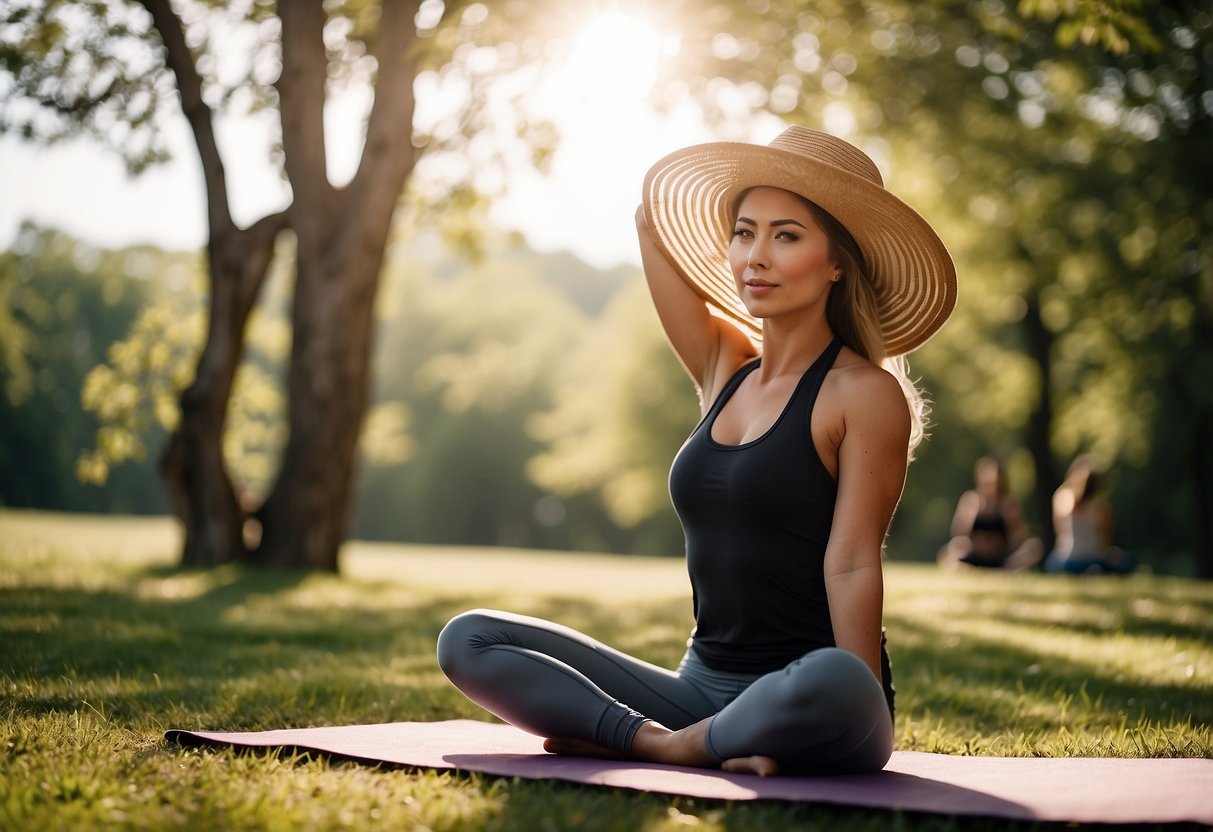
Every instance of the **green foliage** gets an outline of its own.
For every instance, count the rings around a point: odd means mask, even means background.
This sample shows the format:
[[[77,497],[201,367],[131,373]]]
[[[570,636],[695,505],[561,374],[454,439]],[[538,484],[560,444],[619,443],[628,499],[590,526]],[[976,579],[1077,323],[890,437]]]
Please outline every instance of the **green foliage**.
[[[390,466],[405,463],[414,455],[416,444],[409,431],[410,427],[409,410],[400,402],[383,402],[372,408],[368,414],[360,440],[360,448],[364,461],[371,466]]]
[[[80,393],[84,410],[95,415],[99,425],[92,448],[82,450],[75,464],[76,475],[82,482],[104,486],[113,470],[129,461],[146,459],[150,443],[160,442],[166,433],[176,428],[180,418],[179,396],[192,383],[207,324],[207,316],[202,304],[200,264],[195,258],[188,279],[178,278],[182,285],[145,307],[121,340],[112,343],[104,361],[87,374]],[[286,323],[291,252],[284,248],[274,273],[268,278],[260,308],[253,314],[246,337],[248,350],[237,372],[224,435],[224,453],[240,491],[263,494],[272,480],[285,439],[282,370],[289,348],[289,330]]]
[[[1006,829],[1006,823],[764,802],[721,803],[543,782],[373,768],[318,759],[281,758],[175,747],[162,741],[165,729],[259,730],[297,726],[487,717],[446,682],[434,662],[434,639],[448,617],[471,606],[496,606],[554,618],[659,664],[674,664],[685,648],[691,602],[682,563],[665,558],[619,558],[520,551],[353,544],[343,561],[344,577],[223,567],[205,571],[174,569],[177,530],[170,521],[10,512],[0,513],[0,638],[5,646],[0,705],[0,824],[7,828],[363,828],[532,830],[541,828],[620,829]],[[924,566],[891,565],[888,570],[887,621],[898,694],[898,750],[1018,756],[1213,757],[1213,705],[1206,683],[1213,671],[1213,594],[1208,584],[1138,575],[1127,579],[947,573]]]
[[[169,274],[190,259],[138,248],[112,252],[98,250],[57,233],[27,225],[22,228],[12,250],[0,256],[0,296],[7,298],[0,320],[0,344],[4,344],[3,387],[0,400],[0,502],[10,505],[92,510],[154,511],[164,506],[150,465],[132,466],[111,491],[87,490],[74,481],[72,470],[77,456],[101,425],[76,404],[88,370],[104,357],[110,343],[122,335],[154,292],[148,277],[159,267]]]
[[[120,154],[134,173],[168,157],[158,123],[174,98],[145,12],[129,3],[13,0],[5,6],[0,31],[0,74],[9,77],[0,94],[0,133],[14,133],[28,140],[51,143],[83,134]]]
[[[21,405],[33,390],[33,373],[30,366],[29,357],[33,335],[17,311],[21,302],[17,270],[12,259],[6,259],[3,270],[0,274],[0,376],[3,380],[3,387],[1,391],[10,405]]]
[[[536,517],[536,505],[546,494],[523,478],[524,463],[539,449],[524,428],[531,413],[546,406],[569,346],[576,342],[585,318],[566,298],[563,287],[550,285],[528,257],[499,247],[491,257],[473,262],[452,254],[437,262],[426,262],[433,240],[416,241],[410,257],[391,264],[379,313],[385,336],[379,348],[378,414],[363,435],[364,451],[369,431],[381,435],[383,417],[394,420],[394,436],[408,447],[394,465],[384,459],[364,477],[357,530],[369,536],[447,542],[552,545],[554,532]]]
[[[1016,16],[999,3],[799,3],[770,4],[763,16],[796,21],[797,36],[780,48],[750,49],[751,39],[739,37],[730,77],[758,80],[756,100],[794,120],[848,135],[869,149],[890,175],[888,185],[936,224],[958,263],[961,295],[952,321],[911,360],[935,400],[935,442],[947,442],[948,472],[921,463],[912,469],[893,550],[922,558],[939,544],[945,525],[937,494],[944,481],[963,477],[959,448],[1017,456],[1025,447],[1046,479],[1027,477],[1022,487],[1037,494],[1028,509],[1047,531],[1049,476],[1079,452],[1094,451],[1139,492],[1147,481],[1175,480],[1154,465],[1177,432],[1187,437],[1193,461],[1178,489],[1194,495],[1213,467],[1202,436],[1211,413],[1205,394],[1192,389],[1212,348],[1213,295],[1209,289],[1213,220],[1207,138],[1210,119],[1209,52],[1213,17],[1193,3],[1023,2]],[[1166,524],[1118,500],[1123,533],[1157,552],[1193,548],[1198,534],[1185,500],[1162,501]],[[1037,417],[1047,420],[1050,434],[1042,445],[1030,428]],[[935,517],[918,527],[904,515]],[[740,10],[731,30],[747,31]]]
[[[1047,531],[1049,481],[1075,453],[1093,451],[1115,470],[1113,500],[1123,541],[1162,569],[1196,551],[1213,465],[1213,242],[1212,157],[1208,152],[1213,17],[1201,3],[1127,0],[947,0],[866,2],[774,0],[744,4],[703,1],[654,10],[680,34],[681,57],[655,95],[667,106],[696,95],[725,135],[761,110],[849,136],[867,148],[887,172],[890,186],[938,226],[959,263],[961,300],[950,324],[911,361],[935,402],[933,439],[919,452],[889,546],[893,557],[923,560],[942,542],[955,497],[967,486],[972,458],[991,451],[1003,454],[1038,532]],[[435,254],[408,262],[416,275],[402,307],[383,304],[378,404],[364,431],[364,505],[357,528],[370,535],[669,551],[677,548],[663,485],[671,450],[693,421],[676,365],[664,350],[638,295],[616,298],[610,314],[598,316],[619,286],[582,270],[560,287],[581,311],[553,301],[511,265],[477,284]],[[529,4],[426,3],[419,47],[419,111],[413,141],[426,150],[405,204],[409,227],[434,227],[470,251],[479,247],[485,195],[498,191],[515,162],[519,136],[542,160],[558,139],[545,124],[524,124],[496,84],[559,46],[568,22],[595,4],[575,4],[564,15],[534,15]],[[0,120],[15,125],[34,107],[80,100],[70,117],[97,130],[121,117],[88,97],[78,78],[119,79],[111,97],[117,107],[136,66],[158,85],[164,78],[140,14],[116,3],[90,18],[69,3],[11,4],[0,42],[0,70],[11,75]],[[235,62],[200,61],[208,100],[238,110],[273,105],[277,34],[269,4],[183,3],[196,51],[236,38],[257,44]],[[257,491],[271,478],[282,436],[281,401],[268,391],[280,376],[286,316],[276,306],[263,316],[277,344],[241,370],[244,403],[232,406],[227,452],[244,486]],[[373,77],[377,3],[327,3],[332,85],[353,88]],[[32,395],[40,377],[30,358],[40,336],[28,317],[15,316],[0,307],[0,359],[10,402]],[[116,418],[131,410],[131,383],[113,367],[94,381],[89,401],[114,413],[86,469],[149,442]],[[157,425],[154,383],[136,382],[144,426]],[[161,366],[153,354],[167,347],[144,338],[123,362]],[[97,49],[80,59],[81,77],[62,73],[71,43]],[[530,304],[534,331],[510,332],[509,317]],[[0,299],[8,300],[19,284],[0,279]],[[537,521],[537,513],[564,517],[558,529]],[[438,105],[467,95],[471,109]],[[24,93],[49,84],[42,103]]]
[[[154,427],[164,431],[174,430],[179,418],[177,398],[192,378],[205,322],[201,310],[183,311],[179,300],[158,304],[145,309],[135,321],[125,339],[112,345],[108,353],[108,363],[93,368],[85,378],[80,398],[84,409],[96,415],[101,424],[96,436],[96,449],[82,452],[76,466],[77,477],[83,482],[104,486],[112,466],[145,458],[146,448],[143,439]]]
[[[527,472],[536,482],[562,496],[596,492],[612,521],[626,529],[660,517],[672,517],[666,483],[670,461],[699,417],[692,385],[668,347],[643,283],[636,281],[621,292],[581,343],[565,370],[566,376],[552,409],[536,415],[531,430],[548,448],[529,463]],[[659,543],[670,553],[681,551],[680,533],[675,524]]]
[[[1052,22],[1060,20],[1056,32],[1058,46],[1068,48],[1080,42],[1085,45],[1102,47],[1113,54],[1122,55],[1135,48],[1155,52],[1163,48],[1149,21],[1142,16],[1143,0],[1037,0],[1020,0],[1018,7],[1020,14]]]

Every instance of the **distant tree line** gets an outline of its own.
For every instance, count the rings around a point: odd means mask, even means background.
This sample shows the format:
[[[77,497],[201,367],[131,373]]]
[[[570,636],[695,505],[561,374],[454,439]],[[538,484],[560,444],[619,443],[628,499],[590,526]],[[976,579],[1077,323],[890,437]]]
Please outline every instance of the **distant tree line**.
[[[541,124],[497,124],[479,104],[496,76],[537,65],[563,35],[545,6],[451,2],[215,5],[195,0],[94,4],[95,15],[76,14],[61,0],[14,3],[0,32],[0,128],[40,141],[81,134],[112,143],[135,170],[162,155],[163,108],[182,104],[207,181],[210,242],[197,268],[203,296],[185,316],[154,305],[132,316],[128,336],[82,387],[100,432],[75,473],[99,481],[114,464],[149,451],[148,430],[169,437],[160,467],[174,511],[186,524],[185,563],[214,563],[238,557],[271,564],[337,568],[337,547],[347,531],[600,547],[623,551],[674,546],[661,486],[670,451],[680,439],[683,383],[643,316],[634,274],[595,312],[541,293],[520,304],[528,280],[498,282],[477,269],[447,268],[443,292],[432,292],[435,257],[417,257],[399,283],[404,305],[377,304],[392,227],[415,229],[420,215],[469,247],[477,242],[461,225],[483,197],[470,178],[404,191],[420,155],[494,170],[506,127],[541,161],[559,139]],[[1201,0],[1020,0],[886,0],[863,4],[837,0],[685,1],[661,7],[680,38],[679,61],[657,85],[655,105],[697,103],[726,136],[760,110],[848,136],[872,151],[890,175],[888,184],[940,228],[959,264],[961,295],[955,318],[912,362],[936,401],[934,436],[914,467],[889,547],[894,556],[923,557],[934,550],[976,455],[1001,454],[1039,532],[1048,538],[1049,499],[1069,458],[1090,451],[1111,469],[1120,536],[1145,559],[1213,578],[1213,244],[1213,15]],[[244,229],[232,221],[212,121],[229,106],[277,108],[284,141],[274,160],[292,184],[293,204]],[[28,279],[3,290],[25,296],[0,322],[22,339],[4,343],[6,408],[44,407],[67,363],[45,373],[28,346],[72,310],[35,303]],[[350,185],[338,188],[327,179],[322,116],[327,94],[345,85],[372,93],[363,161]],[[413,95],[448,83],[468,91],[466,109],[435,125],[413,123]],[[256,34],[247,67],[224,74],[208,50],[235,32]],[[39,246],[22,242],[5,268],[27,275]],[[358,475],[353,441],[361,430],[364,473]],[[10,452],[12,472],[40,457]],[[13,423],[40,427],[39,417],[14,411]],[[563,332],[596,346],[569,348]]]
[[[371,539],[680,555],[682,538],[664,486],[670,460],[698,417],[694,390],[666,346],[636,270],[595,271],[568,255],[538,255],[498,239],[476,261],[446,249],[436,240],[418,240],[398,248],[385,276],[373,406],[361,437],[354,536]],[[26,227],[11,251],[0,255],[0,286],[10,314],[0,320],[0,343],[5,344],[0,411],[0,500],[6,506],[80,511],[164,513],[167,509],[155,472],[155,451],[174,418],[129,395],[130,411],[101,419],[80,400],[103,375],[110,409],[134,377],[151,388],[169,380],[199,347],[201,327],[189,321],[201,311],[198,256],[143,248],[104,252],[56,232]],[[1030,469],[1011,433],[969,407],[970,370],[954,369],[953,347],[942,336],[916,355],[935,403],[933,433],[914,464],[889,544],[890,559],[928,561],[945,538],[955,497],[969,485],[973,458],[993,448]],[[250,358],[237,377],[226,454],[239,492],[254,500],[266,488],[283,444],[281,377],[285,354],[285,275],[270,280],[265,308],[250,328]],[[1183,482],[1158,475],[1168,461],[1147,455],[1143,465],[1124,463],[1112,472],[1121,541],[1159,571],[1192,573],[1192,547]],[[106,466],[103,481],[88,466],[105,442],[118,443],[124,462]],[[975,330],[997,344],[1000,330],[971,329],[970,312],[961,311],[955,323],[961,341]],[[1165,436],[1166,424],[1145,424],[1148,436]],[[975,335],[972,350],[990,348]]]

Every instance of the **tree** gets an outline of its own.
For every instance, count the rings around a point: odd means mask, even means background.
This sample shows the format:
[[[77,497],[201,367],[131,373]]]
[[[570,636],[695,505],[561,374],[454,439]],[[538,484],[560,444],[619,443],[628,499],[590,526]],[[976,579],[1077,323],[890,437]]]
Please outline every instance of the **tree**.
[[[1195,357],[1210,355],[1209,239],[1210,15],[1190,0],[1145,4],[1132,0],[1021,0],[1013,9],[1001,0],[898,0],[861,4],[832,0],[680,0],[659,10],[680,37],[679,75],[657,91],[660,104],[695,96],[726,136],[760,110],[840,133],[865,145],[895,175],[890,185],[940,226],[962,266],[962,303],[952,324],[915,359],[943,400],[964,409],[941,417],[966,428],[965,453],[984,441],[1028,448],[1021,470],[1042,524],[1060,464],[1074,451],[1094,446],[1138,476],[1167,443],[1192,461],[1179,486],[1202,524],[1194,530],[1201,573],[1213,573],[1213,529],[1205,511],[1213,481],[1208,392],[1188,361],[1177,361],[1171,345],[1181,342]],[[288,399],[290,427],[282,469],[256,515],[263,525],[258,560],[332,568],[347,521],[355,441],[367,400],[371,308],[396,200],[419,152],[399,137],[410,135],[414,85],[420,67],[437,68],[418,89],[438,89],[450,77],[475,89],[481,44],[515,42],[507,68],[543,50],[550,16],[518,33],[509,29],[535,7],[521,1],[486,6],[479,3],[283,3],[277,15],[253,0],[231,11],[200,1],[78,4],[33,1],[12,7],[0,36],[0,61],[10,82],[0,88],[0,121],[36,139],[82,131],[120,146],[135,169],[164,152],[153,129],[161,101],[176,87],[194,134],[209,189],[210,327],[193,384],[181,396],[182,421],[164,458],[171,493],[187,527],[186,560],[211,563],[241,551],[240,530],[246,518],[225,469],[219,442],[244,328],[278,236],[293,231],[298,252]],[[232,223],[212,121],[222,105],[240,101],[279,108],[282,134],[281,161],[294,195],[290,207],[242,229]],[[334,187],[325,174],[322,116],[326,90],[350,78],[375,79],[362,164],[348,186]],[[243,72],[221,82],[212,47],[224,35],[215,20],[253,29],[255,48]],[[460,112],[414,142],[431,154],[447,139],[466,148],[485,121]],[[946,458],[950,469],[966,471],[971,461]],[[448,196],[445,185],[423,195],[431,201]]]
[[[81,133],[115,144],[135,172],[165,156],[158,122],[167,100],[177,96],[193,137],[205,180],[208,223],[208,326],[193,379],[180,395],[180,420],[161,457],[161,468],[173,509],[185,526],[183,564],[212,565],[246,554],[262,564],[334,570],[349,520],[356,445],[368,399],[373,302],[397,204],[419,154],[413,137],[414,81],[443,19],[444,4],[416,1],[326,4],[317,0],[283,3],[274,11],[266,3],[240,3],[236,9],[199,2],[172,4],[167,0],[81,4],[50,0],[10,5],[7,12],[0,61],[6,78],[0,122],[30,139],[49,141]],[[247,324],[281,235],[292,232],[297,250],[287,402],[289,430],[281,468],[265,500],[251,512],[262,528],[255,550],[247,552],[242,533],[250,510],[241,504],[223,456],[223,437],[234,378],[242,355]],[[278,108],[281,135],[280,162],[292,193],[290,205],[241,228],[233,219],[215,121],[224,106],[234,101]],[[338,188],[327,174],[324,110],[330,90],[352,77],[373,85],[374,97],[366,118],[362,159],[350,182]],[[240,78],[226,78],[215,50],[234,33],[250,36],[254,47]]]
[[[1187,471],[1169,473],[1186,498],[1155,507],[1182,528],[1198,517],[1192,536],[1160,540],[1154,512],[1131,512],[1150,543],[1193,545],[1200,574],[1213,574],[1212,534],[1205,511],[1213,478],[1207,391],[1192,357],[1209,354],[1209,239],[1213,237],[1209,153],[1213,67],[1208,46],[1213,18],[1195,2],[1022,2],[1013,10],[1001,2],[944,1],[867,3],[771,1],[751,26],[741,22],[749,12],[739,7],[727,25],[712,17],[712,28],[735,33],[712,42],[716,55],[734,68],[715,72],[733,79],[749,99],[795,120],[849,136],[869,148],[893,172],[889,184],[941,228],[961,268],[961,298],[954,320],[912,360],[939,396],[944,423],[957,424],[944,409],[956,407],[965,428],[995,446],[1026,447],[1031,465],[1024,471],[1041,531],[1049,534],[1050,496],[1066,457],[1093,448],[1108,463],[1140,470],[1177,428],[1190,435]],[[1163,401],[1182,401],[1181,417],[1160,406]],[[773,20],[797,33],[781,39]],[[915,512],[916,489],[910,487],[906,508]],[[1192,345],[1178,356],[1175,344]]]

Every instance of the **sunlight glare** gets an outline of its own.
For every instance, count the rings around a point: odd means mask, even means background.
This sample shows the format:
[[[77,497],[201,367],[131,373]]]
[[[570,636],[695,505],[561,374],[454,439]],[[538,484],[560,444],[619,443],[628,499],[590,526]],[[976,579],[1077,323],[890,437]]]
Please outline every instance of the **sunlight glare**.
[[[579,91],[580,95],[589,99],[600,100],[604,97],[616,101],[627,97],[638,101],[649,95],[657,81],[659,66],[664,55],[676,50],[677,41],[665,38],[644,20],[615,10],[601,13],[586,23],[575,36],[571,52],[567,60],[568,83]]]

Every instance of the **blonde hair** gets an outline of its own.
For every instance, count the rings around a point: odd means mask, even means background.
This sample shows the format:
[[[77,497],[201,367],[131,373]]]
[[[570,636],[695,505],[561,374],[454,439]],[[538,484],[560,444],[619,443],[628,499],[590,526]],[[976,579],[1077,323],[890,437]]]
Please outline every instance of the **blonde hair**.
[[[887,356],[879,323],[879,310],[873,285],[861,250],[848,230],[828,212],[807,198],[800,196],[828,238],[831,255],[840,267],[840,278],[832,288],[827,299],[826,318],[832,330],[845,345],[888,372],[898,381],[905,395],[911,418],[911,430],[909,444],[909,458],[913,459],[915,449],[925,437],[929,406],[922,392],[910,377],[908,362],[904,356]]]

